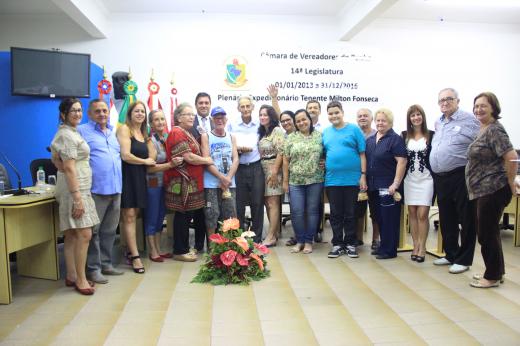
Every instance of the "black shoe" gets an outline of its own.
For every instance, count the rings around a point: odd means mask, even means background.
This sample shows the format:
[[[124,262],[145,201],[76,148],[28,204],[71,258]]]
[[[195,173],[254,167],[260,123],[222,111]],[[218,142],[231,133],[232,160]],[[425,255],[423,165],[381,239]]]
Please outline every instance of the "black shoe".
[[[295,238],[293,237],[292,237],[284,244],[287,246],[292,246],[296,245],[297,242]]]
[[[423,263],[425,260],[425,256],[416,256],[416,257],[415,261],[419,263]]]
[[[318,243],[322,242],[322,232],[317,232],[315,235],[314,240],[317,244]]]
[[[331,250],[328,254],[328,258],[336,258],[346,253],[345,248],[344,248],[341,246],[335,245],[337,246],[333,246]]]
[[[371,251],[371,255],[379,255],[379,253],[378,249],[375,249]]]
[[[371,248],[372,250],[376,250],[378,249],[380,245],[380,241],[374,240],[373,242],[372,240]]]
[[[356,247],[351,245],[348,245],[346,248],[346,253],[348,257],[353,258],[358,258],[359,256],[356,250]]]
[[[363,246],[364,244],[363,240],[356,240],[356,245],[354,246]]]
[[[417,261],[417,257],[419,257],[413,254],[411,254],[411,256],[410,256],[412,261]]]

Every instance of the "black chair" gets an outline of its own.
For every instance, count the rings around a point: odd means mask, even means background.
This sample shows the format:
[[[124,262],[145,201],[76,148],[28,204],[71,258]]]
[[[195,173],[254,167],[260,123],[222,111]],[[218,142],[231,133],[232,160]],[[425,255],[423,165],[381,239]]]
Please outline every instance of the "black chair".
[[[57,169],[54,165],[50,159],[47,159],[43,158],[41,159],[37,159],[33,160],[30,164],[30,170],[33,183],[33,185],[36,184],[37,177],[36,176],[38,168],[41,166],[45,172],[47,179],[49,175],[56,175],[57,173]]]
[[[1,163],[0,166],[0,180],[3,180],[4,182],[4,188],[5,190],[9,190],[12,188],[9,176],[6,170],[5,165],[4,167]]]

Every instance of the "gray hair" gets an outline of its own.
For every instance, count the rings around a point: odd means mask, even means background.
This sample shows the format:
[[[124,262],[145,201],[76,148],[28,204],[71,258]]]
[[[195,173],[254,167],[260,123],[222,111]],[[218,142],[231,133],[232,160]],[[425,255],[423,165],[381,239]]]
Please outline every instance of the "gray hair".
[[[244,99],[246,99],[250,101],[251,105],[254,105],[254,103],[253,99],[251,95],[242,95],[238,98],[237,103],[237,105],[240,106],[240,101]]]
[[[193,108],[190,103],[185,102],[183,103],[182,103],[178,106],[177,107],[174,112],[174,119],[177,124],[178,124],[179,117],[182,112],[188,107],[193,109]]]
[[[453,88],[449,87],[451,88],[445,88],[440,90],[439,93],[439,94],[445,91],[450,91],[454,93],[456,99],[459,99],[459,95],[457,91]]]

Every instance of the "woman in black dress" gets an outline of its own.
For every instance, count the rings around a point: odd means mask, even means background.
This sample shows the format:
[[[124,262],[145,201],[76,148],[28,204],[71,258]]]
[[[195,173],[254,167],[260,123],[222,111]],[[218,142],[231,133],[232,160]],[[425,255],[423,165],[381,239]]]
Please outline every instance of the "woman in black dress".
[[[122,220],[122,229],[128,248],[128,258],[131,262],[134,272],[141,274],[145,271],[144,267],[140,259],[136,242],[136,217],[140,208],[145,208],[147,199],[146,182],[146,167],[155,165],[155,160],[150,157],[148,150],[147,143],[149,139],[146,127],[146,108],[144,102],[138,101],[130,106],[127,113],[125,124],[121,125],[117,130],[117,137],[121,147],[122,169],[122,177],[123,181],[122,188],[121,204]]]

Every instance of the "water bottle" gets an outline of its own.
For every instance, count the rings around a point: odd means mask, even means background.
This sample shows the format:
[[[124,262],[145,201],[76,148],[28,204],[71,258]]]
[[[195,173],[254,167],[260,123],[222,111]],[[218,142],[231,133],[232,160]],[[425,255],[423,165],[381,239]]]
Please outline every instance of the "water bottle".
[[[0,196],[4,195],[5,189],[5,184],[3,179],[0,179]]]
[[[46,176],[42,166],[39,166],[39,167],[36,174],[37,178],[36,186],[38,186],[45,185],[46,181]]]

